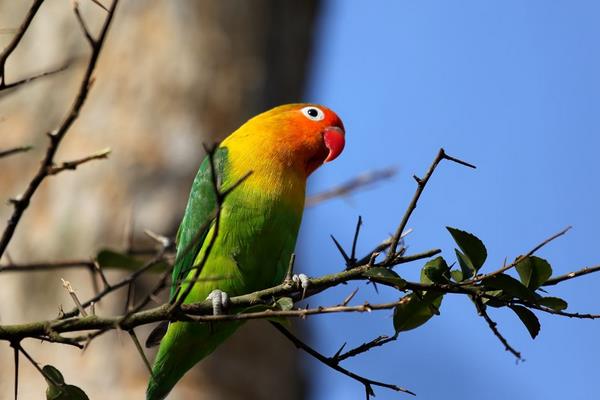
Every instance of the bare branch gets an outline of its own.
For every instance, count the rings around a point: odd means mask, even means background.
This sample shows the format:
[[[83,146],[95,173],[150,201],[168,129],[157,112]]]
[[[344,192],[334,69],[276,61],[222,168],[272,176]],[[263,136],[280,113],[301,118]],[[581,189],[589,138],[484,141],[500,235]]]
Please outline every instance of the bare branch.
[[[6,157],[15,154],[25,152],[27,152],[33,148],[32,146],[20,146],[22,147],[18,147],[5,150],[0,150],[0,158]]]
[[[413,197],[391,241],[390,249],[386,258],[386,262],[391,262],[397,255],[396,253],[398,244],[410,218],[417,205],[419,199],[429,180],[440,162],[445,159],[473,168],[475,168],[475,166],[466,162],[457,159],[446,154],[443,148],[440,150],[423,178],[414,177],[417,183],[417,188]]]
[[[79,166],[83,164],[94,160],[107,159],[109,154],[111,153],[111,149],[108,148],[97,152],[93,154],[79,159],[68,161],[63,162],[58,165],[54,166],[49,166],[47,174],[50,175],[55,175],[65,170],[75,170]]]
[[[377,386],[413,395],[416,393],[396,385],[373,380],[356,374],[340,366],[329,358],[321,354],[298,338],[285,328],[279,324],[271,322],[272,327],[273,326],[287,338],[298,348],[301,349],[322,363],[339,372],[359,382],[364,385],[368,397],[369,396],[375,396],[371,386]]]
[[[486,306],[482,302],[480,298],[474,296],[474,301],[478,312],[484,319],[487,323],[490,329],[493,333],[500,341],[504,345],[505,349],[514,355],[517,359],[517,361],[522,361],[521,353],[513,348],[499,331],[497,327],[497,323],[493,321],[486,311]]]
[[[597,266],[586,267],[582,269],[575,271],[549,279],[541,285],[543,286],[550,286],[581,276],[593,273],[600,271],[600,265],[595,265]]]
[[[48,175],[48,170],[53,164],[54,157],[62,140],[74,122],[78,117],[81,109],[88,95],[93,74],[105,40],[106,36],[114,15],[118,0],[114,0],[105,19],[98,38],[92,49],[87,68],[81,82],[79,90],[74,102],[66,116],[58,128],[53,132],[48,135],[50,140],[45,155],[37,172],[30,182],[24,194],[19,196],[18,200],[13,202],[14,208],[13,212],[0,239],[0,257],[3,255],[10,241],[23,214],[27,208],[33,196],[42,182]],[[37,0],[30,11],[31,16],[23,25],[23,34],[37,10],[42,1]],[[4,63],[6,58],[13,49],[10,45],[0,58],[0,71],[4,77],[3,71]],[[20,41],[20,36],[16,42]]]
[[[368,187],[383,180],[389,179],[397,173],[397,169],[393,167],[390,167],[385,169],[372,171],[362,174],[338,186],[320,193],[307,197],[306,202],[306,207],[312,207],[329,200],[338,197],[342,197],[354,192]]]
[[[6,83],[5,67],[7,59],[16,48],[25,34],[37,12],[44,1],[45,0],[34,0],[29,10],[20,26],[17,31],[16,34],[4,50],[0,54],[0,90],[4,87]]]

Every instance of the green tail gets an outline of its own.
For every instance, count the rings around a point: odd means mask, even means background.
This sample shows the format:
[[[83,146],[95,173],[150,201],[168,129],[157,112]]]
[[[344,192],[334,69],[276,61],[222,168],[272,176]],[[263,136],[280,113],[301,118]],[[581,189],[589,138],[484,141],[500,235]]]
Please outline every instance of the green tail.
[[[146,394],[146,400],[160,400],[164,399],[183,375],[197,363],[214,351],[216,347],[228,338],[242,324],[237,322],[226,322],[207,324],[178,322],[171,323],[166,335],[163,339],[153,366],[153,375],[149,382]]]

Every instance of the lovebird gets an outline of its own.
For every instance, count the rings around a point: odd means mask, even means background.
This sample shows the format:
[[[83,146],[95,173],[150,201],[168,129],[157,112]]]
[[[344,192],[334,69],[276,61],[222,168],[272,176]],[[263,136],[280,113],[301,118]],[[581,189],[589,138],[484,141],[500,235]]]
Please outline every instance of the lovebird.
[[[291,104],[280,106],[253,117],[224,140],[215,151],[213,164],[221,192],[238,184],[227,196],[222,204],[217,235],[196,280],[196,268],[202,261],[214,234],[216,201],[211,164],[208,156],[203,160],[193,183],[185,212],[176,237],[177,254],[172,277],[171,301],[186,293],[186,285],[193,285],[183,303],[201,302],[209,298],[215,303],[226,302],[228,296],[238,296],[277,285],[284,281],[295,245],[304,207],[306,183],[308,176],[319,167],[339,156],[345,146],[345,131],[342,121],[333,111],[321,105],[305,104]],[[171,322],[160,340],[160,326],[150,335],[147,345],[161,341],[147,389],[146,400],[163,400],[186,372],[235,332],[242,323],[229,321],[215,323]]]

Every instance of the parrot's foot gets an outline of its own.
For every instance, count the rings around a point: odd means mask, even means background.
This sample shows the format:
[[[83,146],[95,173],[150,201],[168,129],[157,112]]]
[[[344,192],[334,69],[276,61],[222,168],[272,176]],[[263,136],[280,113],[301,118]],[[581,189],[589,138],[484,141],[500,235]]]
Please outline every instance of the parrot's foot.
[[[308,276],[304,274],[294,274],[291,279],[292,283],[298,287],[302,289],[302,299],[305,297],[306,291],[309,286],[310,282]]]
[[[207,298],[207,300],[211,300],[213,309],[213,315],[219,315],[223,314],[223,311],[228,308],[229,304],[229,295],[226,293],[218,289],[216,289],[211,292]]]

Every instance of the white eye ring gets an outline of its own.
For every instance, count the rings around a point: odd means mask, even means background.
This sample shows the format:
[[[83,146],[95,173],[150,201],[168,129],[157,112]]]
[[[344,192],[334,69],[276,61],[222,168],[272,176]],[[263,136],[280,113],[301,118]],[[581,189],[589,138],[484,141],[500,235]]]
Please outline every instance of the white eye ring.
[[[309,119],[313,121],[319,121],[324,120],[325,116],[324,112],[320,109],[314,106],[309,106],[302,108],[300,111]]]

